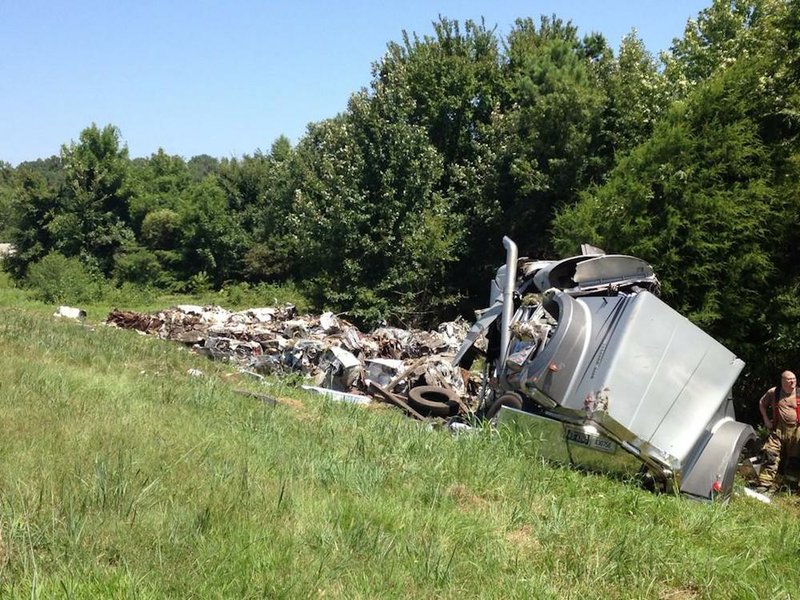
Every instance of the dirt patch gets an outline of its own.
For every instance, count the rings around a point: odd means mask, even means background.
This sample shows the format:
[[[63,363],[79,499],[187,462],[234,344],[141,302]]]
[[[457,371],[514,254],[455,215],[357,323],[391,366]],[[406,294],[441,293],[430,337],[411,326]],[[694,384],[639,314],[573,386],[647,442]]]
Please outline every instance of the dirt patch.
[[[282,397],[277,399],[280,405],[288,407],[299,420],[306,422],[317,422],[321,419],[318,415],[314,415],[302,401],[292,398]]]
[[[691,585],[662,591],[658,596],[659,600],[694,600],[703,596],[699,587],[695,585]]]
[[[800,517],[800,496],[784,494],[776,494],[772,500],[773,504],[779,505],[781,510],[787,512],[795,517]]]
[[[463,508],[471,510],[484,510],[489,504],[487,500],[476,493],[463,484],[454,484],[447,489],[447,494],[452,497],[456,504]]]
[[[533,552],[537,551],[542,547],[531,526],[527,524],[507,532],[505,537],[508,542],[521,550],[525,552]]]

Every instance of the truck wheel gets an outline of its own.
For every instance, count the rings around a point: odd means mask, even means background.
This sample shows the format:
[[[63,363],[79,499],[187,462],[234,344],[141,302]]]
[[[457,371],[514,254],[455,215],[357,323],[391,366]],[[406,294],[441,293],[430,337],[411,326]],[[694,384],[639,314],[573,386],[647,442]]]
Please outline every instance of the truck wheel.
[[[522,409],[523,403],[522,397],[518,394],[514,392],[507,392],[501,396],[491,405],[486,414],[487,419],[491,419],[495,417],[503,406],[519,410]]]

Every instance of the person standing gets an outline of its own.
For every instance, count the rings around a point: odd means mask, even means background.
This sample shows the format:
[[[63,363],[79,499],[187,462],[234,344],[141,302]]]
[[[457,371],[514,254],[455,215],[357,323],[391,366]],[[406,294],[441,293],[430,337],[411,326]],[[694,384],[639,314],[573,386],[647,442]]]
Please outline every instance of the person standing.
[[[800,457],[800,427],[798,427],[798,392],[796,375],[790,371],[784,371],[781,376],[781,384],[766,391],[759,401],[759,409],[765,426],[770,433],[762,448],[765,458],[765,462],[759,474],[759,489],[763,488],[763,491],[774,491],[778,486],[777,478],[781,462],[790,457]]]

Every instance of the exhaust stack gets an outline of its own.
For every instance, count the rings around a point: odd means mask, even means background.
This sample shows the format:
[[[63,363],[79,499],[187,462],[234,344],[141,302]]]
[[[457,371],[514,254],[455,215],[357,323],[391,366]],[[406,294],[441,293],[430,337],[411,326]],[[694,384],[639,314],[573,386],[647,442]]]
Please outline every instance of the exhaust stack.
[[[508,353],[510,341],[510,325],[514,310],[513,301],[513,296],[515,289],[517,274],[518,250],[517,246],[508,236],[504,236],[502,241],[506,251],[506,257],[505,282],[503,293],[503,308],[501,326],[501,338],[498,370],[500,370],[505,363]]]

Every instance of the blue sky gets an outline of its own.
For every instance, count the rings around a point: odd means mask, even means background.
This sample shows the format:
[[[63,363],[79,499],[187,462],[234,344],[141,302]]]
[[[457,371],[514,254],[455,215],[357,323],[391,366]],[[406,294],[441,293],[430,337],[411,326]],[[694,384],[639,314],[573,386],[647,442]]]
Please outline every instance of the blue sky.
[[[428,35],[439,15],[460,21],[484,19],[504,37],[516,18],[555,14],[579,27],[579,33],[602,32],[616,50],[622,37],[634,27],[654,55],[670,46],[673,38],[681,36],[687,20],[709,5],[712,0],[594,0],[484,1],[362,0],[277,2],[249,0],[75,1],[0,0],[0,160],[14,164],[58,154],[61,145],[77,139],[80,131],[92,123],[117,125],[132,157],[148,156],[159,149],[188,158],[205,153],[222,159],[269,149],[273,141],[283,133],[295,144],[309,124],[343,112],[350,94],[370,84],[372,63],[382,56],[388,42],[401,40],[402,30]]]

